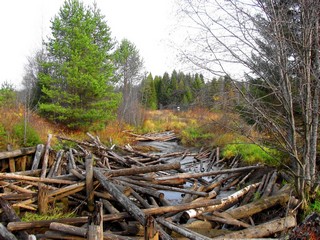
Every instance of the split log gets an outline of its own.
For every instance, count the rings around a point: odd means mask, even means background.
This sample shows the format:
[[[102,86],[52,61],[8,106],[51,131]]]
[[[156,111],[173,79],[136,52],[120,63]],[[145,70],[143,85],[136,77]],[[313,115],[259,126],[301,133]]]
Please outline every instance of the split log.
[[[146,222],[146,218],[144,212],[143,212],[135,205],[120,191],[118,189],[114,184],[109,181],[108,180],[99,170],[95,169],[94,170],[94,175],[96,179],[98,179],[101,184],[115,199],[119,201],[124,208],[131,214],[133,215],[136,220],[138,220],[141,225],[145,226]]]
[[[32,154],[36,151],[36,147],[30,147],[26,148],[22,148],[17,150],[2,152],[0,152],[0,160],[2,159],[6,159],[20,156]]]
[[[177,225],[164,219],[165,218],[156,218],[157,222],[170,229],[192,240],[210,240],[211,238],[205,236],[190,230],[180,225]]]
[[[178,178],[179,179],[198,178],[204,177],[206,176],[210,176],[223,174],[240,172],[249,171],[255,169],[263,168],[263,166],[247,166],[249,167],[244,167],[229,169],[222,170],[216,171],[207,172],[199,173],[183,173],[172,175],[173,176],[160,177],[154,178],[157,180],[165,180]]]
[[[173,162],[175,163],[164,164],[152,166],[140,167],[123,169],[115,170],[104,171],[104,174],[109,177],[126,176],[130,175],[134,175],[143,173],[158,172],[158,171],[173,170],[180,169],[181,166],[179,162]],[[94,169],[98,170],[98,168],[96,168]]]
[[[282,218],[273,220],[269,222],[265,223],[255,226],[242,230],[227,234],[224,235],[219,237],[213,238],[214,239],[227,239],[234,238],[238,239],[245,238],[260,238],[269,236],[278,232],[286,231],[287,230],[296,226],[297,222],[296,221],[296,217],[292,215]]]

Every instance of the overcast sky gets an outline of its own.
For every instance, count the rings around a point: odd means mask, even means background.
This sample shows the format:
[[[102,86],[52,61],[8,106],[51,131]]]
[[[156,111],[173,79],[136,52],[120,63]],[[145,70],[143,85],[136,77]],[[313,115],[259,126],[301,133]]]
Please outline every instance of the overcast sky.
[[[175,16],[175,0],[96,0],[98,6],[104,15],[108,25],[111,29],[112,35],[119,42],[124,38],[126,38],[135,44],[145,62],[145,70],[155,75],[161,75],[166,71],[170,73],[174,69],[179,70],[175,52],[169,47],[170,37],[176,23]],[[6,81],[14,84],[15,87],[20,88],[26,62],[26,58],[33,55],[36,50],[41,48],[42,36],[45,40],[50,31],[50,20],[57,14],[59,9],[63,4],[64,0],[8,0],[0,2],[0,27],[1,31],[0,46],[0,84]],[[87,5],[91,5],[95,0],[82,0]]]

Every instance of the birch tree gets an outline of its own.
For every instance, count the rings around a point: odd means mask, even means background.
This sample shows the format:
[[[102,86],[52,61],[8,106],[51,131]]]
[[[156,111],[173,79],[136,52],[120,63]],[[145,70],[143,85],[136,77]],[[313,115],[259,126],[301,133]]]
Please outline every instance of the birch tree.
[[[289,164],[284,163],[294,180],[296,189],[302,200],[306,203],[310,194],[317,186],[316,163],[316,155],[319,107],[319,28],[320,6],[317,0],[300,0],[288,1],[266,0],[233,0],[225,1],[215,0],[211,1],[203,0],[184,0],[181,10],[195,30],[187,38],[189,48],[195,51],[181,49],[182,56],[200,69],[208,71],[213,74],[231,74],[231,69],[241,68],[247,78],[241,78],[242,84],[234,84],[243,97],[245,104],[242,109],[251,117],[260,128],[268,132],[270,144],[287,154],[290,160]]]

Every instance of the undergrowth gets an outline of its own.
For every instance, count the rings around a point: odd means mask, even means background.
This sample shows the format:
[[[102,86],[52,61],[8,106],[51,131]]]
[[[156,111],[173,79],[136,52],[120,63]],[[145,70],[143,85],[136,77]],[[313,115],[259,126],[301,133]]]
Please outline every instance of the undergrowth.
[[[279,157],[280,159],[280,153],[277,151],[273,149],[264,146],[260,146],[255,144],[249,143],[234,142],[225,146],[222,152],[222,156],[226,158],[232,158],[236,156],[240,156],[243,162],[249,165],[255,164],[257,163],[261,163],[272,166],[279,166],[280,164]]]

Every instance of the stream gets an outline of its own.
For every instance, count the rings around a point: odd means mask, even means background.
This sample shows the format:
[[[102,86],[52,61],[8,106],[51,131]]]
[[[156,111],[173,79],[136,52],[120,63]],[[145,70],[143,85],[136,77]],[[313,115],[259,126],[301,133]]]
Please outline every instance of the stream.
[[[157,150],[150,153],[155,155],[164,156],[162,160],[168,163],[179,161],[184,172],[195,173],[207,171],[215,171],[220,169],[214,166],[209,169],[208,168],[211,161],[210,159],[206,158],[199,160],[198,161],[195,157],[200,154],[200,149],[196,148],[187,148],[179,144],[179,142],[175,140],[176,141],[165,141],[167,142],[159,141],[143,141],[138,143],[139,146],[146,146],[151,147]],[[185,194],[177,192],[165,191],[161,190],[165,195],[165,199],[174,204],[180,204]],[[236,191],[232,189],[227,191],[220,191],[216,199],[227,197]],[[184,184],[184,188],[191,188],[196,181],[190,179]],[[171,156],[167,157],[165,156],[171,153],[176,153],[179,152],[187,152],[186,156],[181,157],[181,155],[175,156]],[[202,177],[202,180],[206,181],[207,183],[211,183],[215,177],[215,176],[211,177]]]

